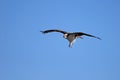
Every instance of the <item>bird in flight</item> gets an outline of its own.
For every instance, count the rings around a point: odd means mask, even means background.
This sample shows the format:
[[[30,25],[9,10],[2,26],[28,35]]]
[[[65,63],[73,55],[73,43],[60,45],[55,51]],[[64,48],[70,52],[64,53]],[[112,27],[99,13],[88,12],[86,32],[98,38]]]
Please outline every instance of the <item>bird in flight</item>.
[[[42,32],[44,34],[52,32],[59,32],[63,34],[63,37],[69,41],[69,47],[72,47],[73,43],[73,41],[74,43],[76,39],[79,38],[84,39],[80,36],[84,36],[83,35],[91,37],[96,38],[100,40],[102,39],[100,38],[86,33],[80,32],[67,32],[62,30],[54,29],[50,29],[52,30],[39,31]]]

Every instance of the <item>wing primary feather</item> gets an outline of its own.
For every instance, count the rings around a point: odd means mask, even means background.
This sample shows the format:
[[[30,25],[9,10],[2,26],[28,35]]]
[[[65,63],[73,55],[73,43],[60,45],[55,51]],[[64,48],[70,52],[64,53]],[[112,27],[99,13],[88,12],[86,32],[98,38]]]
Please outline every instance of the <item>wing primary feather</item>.
[[[85,33],[84,35],[91,37],[97,38],[97,39],[101,40],[101,38],[99,38],[99,37],[88,34]]]
[[[102,39],[96,36],[93,36],[93,35],[81,32],[75,32],[76,35],[80,36],[85,35],[91,37],[92,37],[96,38],[100,40]]]
[[[46,33],[55,32],[59,32],[64,34],[68,32],[60,30],[55,29],[51,29],[51,30],[39,31],[45,34]]]
[[[95,36],[88,34],[84,33],[82,34],[90,37],[93,37],[98,39],[100,40],[102,39],[96,36]]]

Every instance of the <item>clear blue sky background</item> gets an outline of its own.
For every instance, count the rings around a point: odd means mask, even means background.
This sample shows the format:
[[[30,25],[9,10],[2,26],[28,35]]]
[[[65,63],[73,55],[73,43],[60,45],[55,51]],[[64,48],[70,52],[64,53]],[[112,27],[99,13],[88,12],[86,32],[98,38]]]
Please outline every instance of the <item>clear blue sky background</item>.
[[[120,22],[120,0],[1,0],[0,3],[0,80],[120,80]],[[102,40],[100,40],[89,37],[84,36],[83,40],[79,39],[75,42],[72,48],[68,48],[68,41],[63,38],[61,34],[57,33],[52,33],[44,35],[39,32],[41,30],[45,30],[48,29],[60,29],[71,32],[78,31],[84,32],[98,36],[102,38]]]

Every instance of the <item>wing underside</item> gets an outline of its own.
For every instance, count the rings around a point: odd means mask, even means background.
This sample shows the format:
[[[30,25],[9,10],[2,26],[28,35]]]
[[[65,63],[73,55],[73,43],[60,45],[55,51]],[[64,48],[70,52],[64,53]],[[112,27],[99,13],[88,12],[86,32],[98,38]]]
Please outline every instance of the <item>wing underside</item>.
[[[55,32],[59,32],[64,34],[68,33],[65,31],[56,29],[53,29],[49,30],[41,31],[42,33],[46,33]]]
[[[93,36],[93,35],[81,32],[76,32],[73,34],[76,34],[76,36],[83,36],[83,35],[96,38],[101,40],[102,39],[96,36]]]

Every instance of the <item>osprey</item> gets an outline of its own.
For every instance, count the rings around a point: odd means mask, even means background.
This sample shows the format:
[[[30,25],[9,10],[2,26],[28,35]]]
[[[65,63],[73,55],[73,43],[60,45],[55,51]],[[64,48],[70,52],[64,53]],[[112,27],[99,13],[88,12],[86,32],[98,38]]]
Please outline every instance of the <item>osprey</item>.
[[[69,41],[69,47],[72,47],[73,43],[73,41],[74,43],[76,39],[79,38],[84,39],[80,36],[86,35],[85,36],[93,37],[101,40],[101,38],[88,34],[81,32],[74,32],[70,33],[72,32],[67,32],[62,30],[54,29],[50,29],[52,30],[39,31],[45,34],[47,33],[54,32],[59,32],[63,34],[63,37]]]

